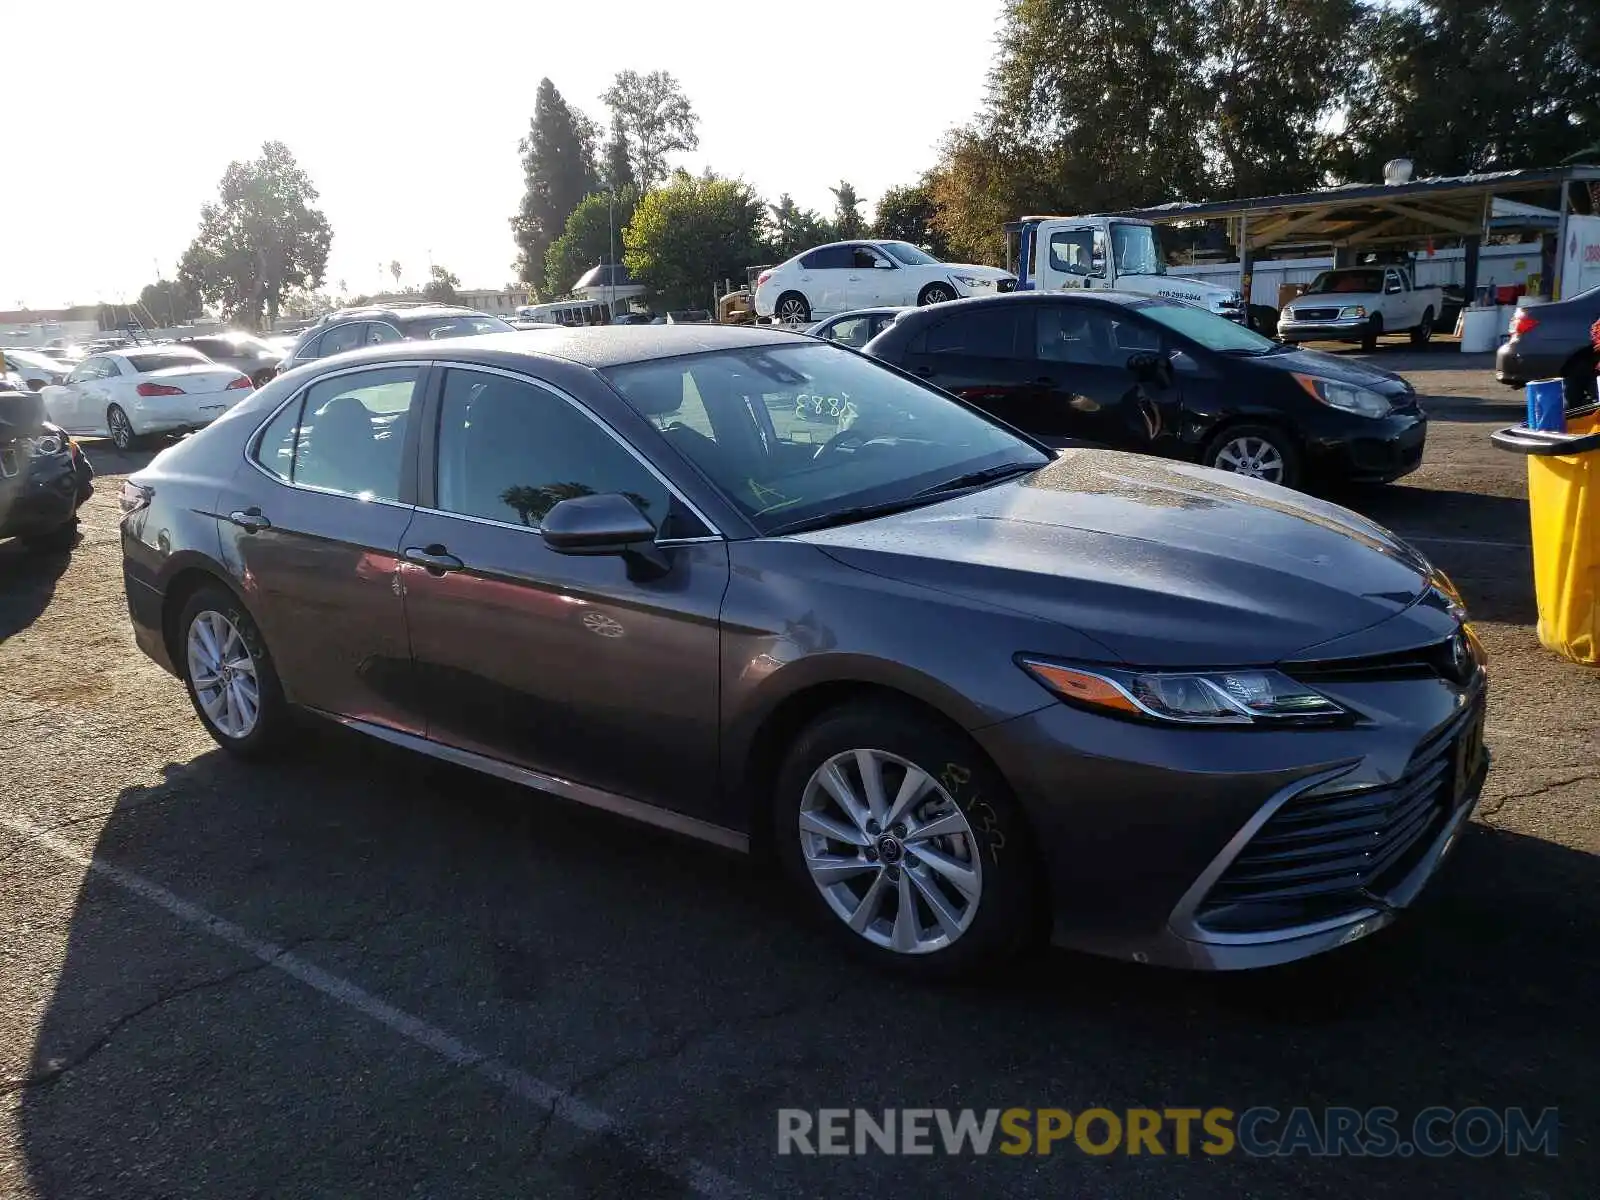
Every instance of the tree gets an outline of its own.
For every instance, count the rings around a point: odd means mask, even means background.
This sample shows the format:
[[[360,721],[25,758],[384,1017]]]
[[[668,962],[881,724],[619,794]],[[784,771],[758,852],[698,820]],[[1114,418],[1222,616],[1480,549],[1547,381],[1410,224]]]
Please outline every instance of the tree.
[[[768,206],[770,217],[770,256],[777,261],[782,261],[819,244],[833,240],[834,232],[829,223],[813,210],[800,209],[788,193],[783,193],[776,204]]]
[[[402,266],[398,260],[393,260],[389,263],[388,270],[394,279],[397,289],[403,272]]]
[[[948,251],[942,232],[934,226],[937,210],[929,181],[925,177],[917,183],[887,189],[877,204],[871,234],[877,238],[902,240],[929,249],[936,257],[945,258]]]
[[[620,257],[623,246],[623,232],[635,212],[637,197],[632,189],[626,189],[613,199],[609,192],[593,192],[581,202],[568,219],[564,232],[551,246],[547,254],[546,279],[548,294],[558,296],[567,294],[580,276],[597,264],[613,262],[613,253]]]
[[[528,135],[519,143],[526,187],[518,214],[510,219],[520,254],[515,264],[519,280],[539,290],[543,282],[548,248],[561,235],[568,217],[586,194],[594,190],[597,180],[593,156],[594,125],[568,106],[548,77],[539,82]]]
[[[218,202],[202,206],[200,230],[180,262],[180,281],[204,303],[217,305],[226,317],[252,328],[260,327],[264,314],[268,326],[276,320],[283,296],[290,288],[316,288],[322,281],[333,234],[324,214],[313,206],[318,193],[283,142],[265,142],[259,159],[230,163],[221,181]]]
[[[738,180],[697,178],[680,173],[664,186],[643,195],[623,235],[624,260],[631,275],[669,307],[707,306],[715,280],[744,277],[745,267],[758,261],[765,248],[760,238],[765,208],[750,186]]]
[[[1588,0],[1419,0],[1412,5],[1370,8],[1358,31],[1366,65],[1354,80],[1339,162],[1340,173],[1349,178],[1375,180],[1388,157],[1413,157],[1421,174],[1446,174],[1558,164],[1580,146],[1600,142],[1600,7]]]
[[[609,190],[619,195],[626,191],[637,191],[637,185],[630,159],[630,150],[627,133],[619,114],[613,113],[609,135],[604,148],[604,161],[601,173],[603,182]]]
[[[159,280],[142,288],[138,300],[138,308],[145,322],[163,326],[175,326],[190,322],[201,313],[201,305],[191,289],[180,280]]]
[[[863,202],[852,185],[847,181],[841,180],[839,186],[828,188],[835,199],[834,228],[839,239],[854,239],[864,236],[867,226],[859,211]]]
[[[641,190],[647,191],[666,177],[665,157],[670,153],[696,150],[699,144],[697,129],[698,118],[674,77],[666,71],[654,71],[644,75],[626,69],[615,76],[612,85],[600,99],[612,112],[614,133],[620,128],[629,150],[634,181]]]
[[[460,285],[460,278],[441,265],[436,264],[430,267],[430,279],[422,290],[423,297],[437,303],[454,303],[457,299],[457,289]]]

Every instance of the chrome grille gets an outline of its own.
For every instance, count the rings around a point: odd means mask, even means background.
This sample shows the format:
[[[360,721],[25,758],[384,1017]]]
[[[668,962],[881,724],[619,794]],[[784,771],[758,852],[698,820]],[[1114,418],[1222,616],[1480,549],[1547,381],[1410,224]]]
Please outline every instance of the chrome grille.
[[[1292,319],[1299,321],[1309,320],[1314,321],[1333,320],[1338,319],[1339,308],[1297,308],[1292,311]]]
[[[1330,918],[1365,907],[1405,876],[1450,817],[1455,789],[1457,740],[1475,735],[1483,704],[1481,695],[1471,709],[1417,749],[1401,778],[1391,785],[1290,797],[1261,827],[1211,887],[1195,915],[1200,926],[1218,932],[1253,932],[1293,926]]]

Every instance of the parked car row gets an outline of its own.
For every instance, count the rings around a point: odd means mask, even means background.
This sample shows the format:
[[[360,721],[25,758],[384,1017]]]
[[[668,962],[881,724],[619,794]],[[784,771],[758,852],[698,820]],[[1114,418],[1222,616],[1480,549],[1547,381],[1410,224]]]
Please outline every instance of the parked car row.
[[[1263,966],[1333,949],[1379,930],[1415,900],[1455,843],[1484,786],[1485,661],[1456,589],[1421,554],[1359,515],[1268,483],[1316,462],[1390,473],[1420,447],[1424,418],[1392,376],[1272,343],[1219,316],[1150,296],[1083,292],[978,298],[903,311],[861,351],[762,327],[566,329],[383,345],[319,357],[243,396],[231,415],[165,451],[122,487],[124,578],[137,645],[185,683],[199,721],[226,751],[255,758],[284,745],[300,708],[389,743],[736,850],[768,852],[843,946],[917,976],[978,972],[1042,937],[1136,962],[1209,969]],[[1083,433],[1180,457],[1210,457],[1236,473],[1062,443]]]

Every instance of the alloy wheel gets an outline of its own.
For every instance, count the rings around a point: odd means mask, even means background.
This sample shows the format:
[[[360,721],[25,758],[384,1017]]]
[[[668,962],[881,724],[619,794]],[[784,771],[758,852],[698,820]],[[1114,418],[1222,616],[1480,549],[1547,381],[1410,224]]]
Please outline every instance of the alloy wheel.
[[[212,724],[225,736],[235,739],[246,738],[255,727],[260,713],[260,691],[255,660],[237,628],[228,617],[212,609],[197,614],[189,627],[186,643],[188,674],[199,704]]]
[[[955,298],[953,292],[940,285],[934,285],[926,290],[924,297],[924,304],[934,304],[948,302]]]
[[[109,430],[113,444],[120,452],[131,449],[135,436],[128,418],[120,407],[113,406],[108,413]]]
[[[1230,440],[1217,452],[1213,464],[1216,468],[1275,483],[1282,483],[1286,465],[1282,452],[1267,439],[1253,436],[1243,436]]]
[[[828,906],[848,927],[872,944],[905,955],[925,954],[946,948],[968,930],[982,898],[983,871],[976,841],[965,813],[936,779],[906,759],[880,749],[853,749],[832,756],[812,774],[801,799],[798,826],[803,863]]]
[[[791,298],[784,301],[779,305],[777,314],[780,321],[784,323],[802,323],[808,319],[807,307],[804,301],[798,298]]]

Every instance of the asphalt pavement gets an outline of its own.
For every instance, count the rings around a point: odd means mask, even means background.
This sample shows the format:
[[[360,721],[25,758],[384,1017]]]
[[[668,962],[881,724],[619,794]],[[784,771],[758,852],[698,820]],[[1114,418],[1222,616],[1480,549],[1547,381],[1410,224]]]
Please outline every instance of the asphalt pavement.
[[[1392,928],[1329,956],[1269,972],[1224,976],[1178,974],[1051,950],[1004,975],[961,987],[910,987],[844,960],[777,888],[767,867],[330,730],[311,728],[297,753],[268,767],[239,765],[210,745],[178,685],[136,652],[123,608],[114,498],[117,476],[142,462],[90,443],[102,477],[73,555],[34,559],[0,543],[0,1197],[678,1197],[682,1196],[1197,1197],[1593,1197],[1600,979],[1600,675],[1547,655],[1535,642],[1522,461],[1488,447],[1489,413],[1434,421],[1424,469],[1398,485],[1335,496],[1414,539],[1463,586],[1493,659],[1488,739],[1496,759],[1478,819],[1423,903]],[[778,1109],[1256,1107],[1559,1108],[1557,1155],[1421,1158],[1087,1154],[1066,1141],[1048,1156],[779,1155]]]

